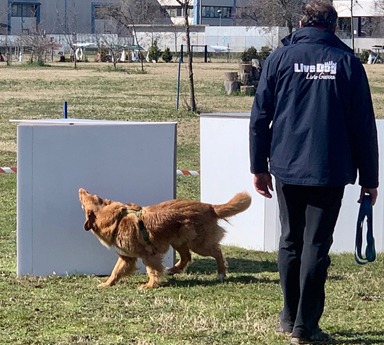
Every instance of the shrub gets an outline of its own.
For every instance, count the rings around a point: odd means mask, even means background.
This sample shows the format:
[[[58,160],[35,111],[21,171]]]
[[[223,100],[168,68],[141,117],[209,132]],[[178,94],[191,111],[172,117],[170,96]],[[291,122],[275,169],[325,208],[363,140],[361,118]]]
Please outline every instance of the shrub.
[[[369,50],[364,50],[366,49],[362,50],[360,54],[359,53],[360,62],[364,64],[368,62],[368,59],[371,51]]]
[[[258,53],[256,48],[252,46],[251,47],[247,49],[243,52],[241,56],[241,60],[244,62],[247,61],[251,61],[253,59],[257,59],[258,57]]]
[[[271,53],[272,51],[272,49],[267,46],[264,46],[260,48],[262,49],[258,52],[256,48],[252,46],[244,51],[241,55],[241,59],[243,62],[250,61],[253,59],[265,60]]]
[[[148,57],[149,61],[154,61],[158,62],[158,59],[161,57],[162,53],[157,44],[157,40],[155,40],[150,48],[149,47],[148,53]]]
[[[171,54],[170,48],[167,47],[163,53],[162,54],[162,59],[167,63],[171,61],[173,57],[172,52]]]
[[[264,60],[271,54],[272,50],[271,48],[267,46],[263,46],[258,54],[258,58],[261,60]]]

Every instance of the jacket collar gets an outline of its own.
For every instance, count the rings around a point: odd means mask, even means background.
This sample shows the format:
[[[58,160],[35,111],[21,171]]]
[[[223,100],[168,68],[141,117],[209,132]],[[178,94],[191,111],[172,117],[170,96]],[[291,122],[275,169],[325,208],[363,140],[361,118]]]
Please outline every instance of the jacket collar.
[[[303,27],[292,33],[281,40],[284,46],[292,45],[298,43],[309,43],[316,42],[325,44],[333,46],[333,47],[341,49],[349,53],[353,54],[353,50],[345,44],[334,34],[326,30],[320,28],[312,27]]]

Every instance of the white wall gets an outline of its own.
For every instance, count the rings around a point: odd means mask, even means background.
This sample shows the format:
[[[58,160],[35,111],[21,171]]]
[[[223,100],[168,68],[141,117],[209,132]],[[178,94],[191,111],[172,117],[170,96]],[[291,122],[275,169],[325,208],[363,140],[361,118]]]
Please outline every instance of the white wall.
[[[276,195],[271,199],[266,199],[255,192],[253,185],[253,177],[250,171],[248,142],[249,134],[249,113],[214,113],[214,114],[200,114],[201,200],[205,202],[216,203],[222,203],[227,201],[236,193],[244,190],[249,192],[253,199],[251,207],[244,212],[230,219],[230,224],[223,222],[222,225],[228,230],[223,242],[224,244],[240,246],[249,249],[272,251],[277,250],[280,228]],[[361,188],[356,184],[346,187],[339,219],[336,226],[334,237],[334,243],[331,249],[332,252],[353,252],[355,239],[356,223],[359,205],[357,201]],[[374,208],[374,233],[376,241],[376,248],[378,252],[384,251],[384,197],[379,190],[380,196]],[[380,148],[384,147],[384,120],[377,120]],[[380,186],[384,186],[384,174],[380,174]],[[384,158],[380,162],[380,172],[384,171]]]
[[[176,152],[176,123],[143,123],[108,121],[63,120],[48,120],[25,121],[19,124],[17,129],[18,159],[17,190],[17,275],[86,274],[109,275],[118,257],[115,251],[103,247],[92,233],[83,229],[85,218],[78,197],[78,189],[81,187],[104,198],[147,205],[175,198]],[[171,249],[165,257],[165,266],[173,265],[173,253]]]

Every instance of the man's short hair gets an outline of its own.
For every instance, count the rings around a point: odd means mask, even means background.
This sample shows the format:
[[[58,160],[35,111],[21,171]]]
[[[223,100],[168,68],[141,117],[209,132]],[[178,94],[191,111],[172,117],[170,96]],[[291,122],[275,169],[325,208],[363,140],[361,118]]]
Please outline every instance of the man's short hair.
[[[318,26],[323,27],[328,30],[333,32],[335,30],[338,16],[337,12],[330,1],[322,0],[313,0],[308,3],[304,6],[303,13],[301,20],[301,26]]]

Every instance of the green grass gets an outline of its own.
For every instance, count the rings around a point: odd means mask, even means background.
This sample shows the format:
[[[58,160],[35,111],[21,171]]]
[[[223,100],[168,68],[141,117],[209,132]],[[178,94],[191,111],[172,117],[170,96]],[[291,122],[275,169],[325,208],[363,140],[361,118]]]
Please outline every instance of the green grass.
[[[282,301],[276,262],[276,253],[267,253],[226,246],[224,250],[229,266],[229,276],[223,284],[216,282],[214,259],[195,256],[194,261],[185,273],[171,278],[164,278],[162,287],[147,292],[136,289],[148,279],[142,273],[123,280],[112,288],[100,289],[96,287],[105,277],[82,276],[16,277],[16,174],[0,174],[0,344],[40,345],[67,344],[117,345],[122,344],[149,345],[197,344],[201,345],[288,344],[288,339],[275,334],[274,330]],[[16,125],[8,119],[20,119],[61,117],[63,99],[68,100],[70,116],[79,118],[118,119],[148,121],[178,121],[178,169],[199,170],[199,118],[183,109],[179,112],[175,111],[175,65],[147,65],[145,74],[111,72],[103,65],[81,65],[76,72],[67,66],[44,68],[0,68],[2,83],[0,94],[0,166],[17,166],[16,147]],[[326,306],[321,326],[335,337],[338,344],[384,344],[384,254],[379,254],[375,262],[361,267],[355,263],[352,254],[333,255],[327,285]],[[222,72],[236,69],[236,65],[218,64],[197,64],[195,75],[199,109],[206,112],[224,111],[242,112],[249,111],[252,101],[249,97],[226,96],[222,90]],[[199,200],[199,178],[192,176],[177,176],[177,195]],[[374,78],[373,96],[378,117],[382,118],[383,82],[379,77],[381,70],[368,70]],[[183,75],[182,97],[188,99],[188,89]]]

